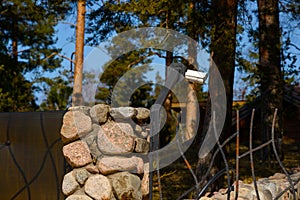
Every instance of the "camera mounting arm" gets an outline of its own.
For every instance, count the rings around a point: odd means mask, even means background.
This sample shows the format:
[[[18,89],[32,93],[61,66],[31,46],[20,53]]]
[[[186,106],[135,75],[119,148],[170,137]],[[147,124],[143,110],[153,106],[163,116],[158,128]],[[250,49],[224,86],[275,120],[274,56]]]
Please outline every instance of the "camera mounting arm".
[[[170,91],[173,87],[177,83],[181,81],[185,78],[190,82],[195,82],[203,84],[207,77],[207,74],[202,72],[191,70],[187,70],[186,66],[181,63],[172,63],[167,69],[167,76],[164,87],[162,89],[155,103],[151,109],[150,118],[151,121],[150,126],[150,152],[158,151],[159,147],[159,131],[161,130],[160,113],[162,107]],[[157,173],[159,173],[159,159],[157,154],[151,153],[149,159],[149,165],[150,169],[149,180],[149,190],[150,188],[149,198],[152,199],[152,195],[153,175],[154,168],[156,168]],[[156,160],[156,162],[153,161]]]

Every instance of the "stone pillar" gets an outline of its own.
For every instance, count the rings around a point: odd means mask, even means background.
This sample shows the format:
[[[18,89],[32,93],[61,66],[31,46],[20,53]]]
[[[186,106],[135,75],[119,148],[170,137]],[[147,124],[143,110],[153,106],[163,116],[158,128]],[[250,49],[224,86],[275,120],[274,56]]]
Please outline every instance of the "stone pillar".
[[[131,199],[138,200],[147,199],[149,194],[149,164],[145,156],[149,151],[149,142],[146,140],[149,135],[148,124],[150,120],[150,110],[143,108],[136,108],[128,107],[112,108],[104,104],[99,104],[92,107],[88,107],[82,106],[69,108],[68,112],[64,116],[61,131],[61,137],[64,144],[63,149],[63,154],[69,164],[73,169],[64,176],[62,186],[62,190],[65,195],[67,200],[98,200]]]

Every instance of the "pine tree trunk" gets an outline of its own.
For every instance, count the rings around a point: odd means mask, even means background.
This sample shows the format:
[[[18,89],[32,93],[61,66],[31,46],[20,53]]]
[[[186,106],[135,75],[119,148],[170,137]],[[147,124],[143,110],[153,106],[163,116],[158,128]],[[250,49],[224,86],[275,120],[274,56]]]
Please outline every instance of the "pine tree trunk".
[[[76,36],[75,57],[75,63],[74,82],[72,98],[72,106],[78,106],[83,104],[82,89],[82,85],[83,67],[84,47],[84,41],[85,23],[86,1],[84,0],[79,0],[77,6],[77,15]]]
[[[261,97],[261,134],[262,142],[265,142],[271,139],[271,131],[272,121],[275,109],[277,108],[279,112],[279,116],[276,120],[275,131],[275,137],[277,140],[280,136],[281,126],[281,117],[283,97],[283,82],[281,69],[280,62],[280,36],[279,17],[278,0],[273,0],[269,1],[263,0],[258,0],[259,28],[259,63],[258,67],[261,81],[260,85]],[[267,160],[269,157],[269,148],[265,148],[262,152],[262,160]]]
[[[197,83],[189,83],[188,85],[187,92],[186,113],[186,139],[190,139],[196,135],[198,130],[197,129],[199,121],[198,117],[200,110],[197,109],[198,105],[199,107],[198,101],[196,93],[200,91],[196,91],[197,85]],[[196,68],[198,68],[197,57],[197,47],[194,42],[190,41],[188,44],[188,60],[190,65]],[[188,33],[189,37],[196,41],[198,41],[198,39],[197,28],[194,23],[191,23],[188,28]],[[191,22],[196,13],[195,2],[191,2],[190,1],[189,6],[190,11],[188,17]]]
[[[12,55],[14,63],[14,65],[17,65],[18,61],[18,17],[16,16],[15,15],[13,19],[12,20],[12,24],[13,22],[12,27],[13,25],[12,34]]]
[[[201,112],[197,109],[196,109],[198,105],[198,102],[196,94],[196,87],[195,89],[196,83],[189,83],[188,88],[187,98],[186,111],[186,139],[188,140],[194,137],[197,133],[197,129],[199,121],[198,116],[199,113],[196,112]]]
[[[225,138],[229,137],[231,133],[232,109],[233,88],[235,61],[236,33],[236,26],[237,10],[238,0],[212,0],[212,13],[214,17],[213,21],[212,21],[211,46],[210,48],[213,53],[213,59],[222,77],[225,88],[226,94],[227,106],[226,104],[227,109],[225,122],[222,133],[219,139],[221,143]],[[203,175],[207,172],[209,164],[211,160],[212,152],[210,152],[207,156],[199,160],[197,167],[197,175],[200,181],[205,181]],[[205,119],[203,127],[202,137],[202,143],[207,132],[210,120],[211,120],[211,102],[212,101],[208,100]],[[222,163],[222,159],[216,159],[215,161],[216,165],[210,173],[210,177],[207,178],[210,179],[218,169]],[[224,106],[222,105],[215,105],[218,106]],[[215,93],[210,95],[216,95]]]
[[[172,127],[174,122],[174,120],[172,116],[171,108],[172,104],[172,93],[169,92],[166,99],[164,103],[164,107],[167,115],[166,118],[167,116],[166,125],[165,123],[166,130],[170,131],[170,127]],[[166,54],[166,58],[165,62],[166,66],[165,76],[166,80],[168,77],[167,70],[168,72],[167,68],[172,64],[173,60],[173,52],[167,51]],[[171,139],[171,138],[170,134],[161,134],[160,137],[160,147],[162,147],[169,143]]]

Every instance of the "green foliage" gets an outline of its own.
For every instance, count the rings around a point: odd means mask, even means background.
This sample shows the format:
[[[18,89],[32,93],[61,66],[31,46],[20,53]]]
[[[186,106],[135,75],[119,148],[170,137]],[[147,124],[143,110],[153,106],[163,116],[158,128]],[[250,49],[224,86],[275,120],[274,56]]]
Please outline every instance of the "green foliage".
[[[158,1],[148,0],[130,1],[121,2],[110,0],[108,0],[94,6],[92,12],[88,14],[87,32],[89,36],[86,42],[91,45],[96,45],[117,33],[138,27],[163,27],[172,29],[184,33],[189,34],[192,38],[197,39],[199,35],[203,36],[208,33],[208,29],[203,28],[207,26],[208,8],[204,7],[205,2],[185,1],[181,0],[179,1],[171,0],[173,1],[162,0]],[[107,67],[101,75],[101,81],[103,84],[98,89],[97,98],[99,102],[105,102],[118,79],[132,67],[136,67],[145,62],[151,62],[146,58],[155,55],[155,53],[160,54],[166,53],[156,49],[142,49],[142,50],[128,53],[130,54],[121,56]],[[112,41],[115,49],[118,50],[119,45],[130,46],[130,39],[128,38],[122,41]],[[146,101],[142,98],[150,98],[152,102],[154,97],[149,97],[148,93],[151,88],[147,87],[145,96],[141,95],[140,91],[135,91],[141,99],[141,103]],[[136,102],[135,94],[131,98],[131,103]],[[112,48],[110,54],[114,55]],[[139,90],[144,90],[144,88],[140,88]],[[208,41],[202,40],[203,43]],[[140,103],[133,103],[137,105]]]
[[[38,107],[36,106],[34,97],[32,94],[32,84],[24,79],[24,78],[21,74],[17,74],[15,75],[11,74],[7,77],[7,70],[4,76],[1,70],[0,74],[0,77],[4,77],[1,79],[0,96],[0,111],[3,112],[15,111],[22,112],[36,109]]]
[[[127,105],[130,100],[129,105],[136,107],[142,106],[147,107],[151,94],[152,88],[152,83],[149,81],[147,81],[145,75],[152,68],[146,63],[149,63],[150,59],[146,57],[144,60],[138,59],[147,53],[144,51],[133,51],[121,56],[108,65],[103,67],[103,72],[99,77],[101,84],[98,88],[96,99],[100,102],[106,102],[110,97],[111,93],[118,81],[119,83],[117,89],[118,95],[114,96],[114,99],[118,105]],[[140,85],[139,83],[147,83],[143,85],[136,89],[128,100],[128,93],[129,89],[134,89],[136,85]],[[134,69],[131,68],[134,67]]]
[[[35,98],[34,100],[33,92],[32,83],[26,80],[21,73],[20,65],[16,64],[12,65],[14,63],[15,63],[13,59],[6,56],[0,53],[1,66],[0,71],[1,82],[0,83],[0,111],[4,112],[13,111],[25,111],[32,110],[36,109]],[[10,63],[11,65],[13,67],[9,67]]]
[[[260,89],[261,75],[258,69],[259,59],[259,39],[258,20],[256,2],[246,1],[241,1],[239,8],[239,13],[238,22],[240,27],[238,32],[237,59],[237,68],[243,75],[243,79],[248,87],[248,88],[252,88],[247,95],[248,101],[253,101],[256,97],[260,95]],[[298,76],[299,69],[297,55],[297,45],[296,47],[296,52],[292,41],[292,37],[297,29],[300,13],[300,1],[297,0],[293,1],[280,1],[279,7],[280,11],[281,44],[281,67],[285,84],[290,85],[290,84],[295,85],[299,79]]]
[[[115,34],[124,31],[131,29],[137,22],[139,20],[134,16],[121,10],[116,9],[112,6],[117,4],[117,2],[112,0],[110,1],[106,1],[105,3],[98,6],[94,5],[97,9],[91,10],[93,11],[87,15],[88,19],[86,29],[87,34],[91,37],[87,38],[86,42],[91,45],[97,45],[101,42],[109,38]]]
[[[65,70],[66,71],[61,72],[59,76],[52,78],[50,78],[44,77],[39,80],[41,83],[44,83],[44,92],[46,95],[46,99],[44,99],[40,106],[39,110],[65,110],[70,104],[72,91],[72,87],[70,86],[70,82],[73,78],[71,73],[70,72]],[[69,79],[67,79],[63,77],[67,77]]]
[[[156,81],[156,83],[154,91],[154,98],[157,99],[157,97],[158,97],[163,86],[162,87],[163,83],[163,79],[157,71],[155,79]]]
[[[297,77],[299,76],[299,72],[300,68],[297,63],[297,61],[300,61],[297,58],[297,54],[293,53],[293,51],[291,51],[291,48],[293,48],[293,44],[294,45],[291,40],[290,32],[287,31],[282,33],[284,38],[281,45],[281,62],[285,84],[290,85],[295,85],[299,84],[299,77],[297,81]],[[299,48],[298,51],[300,50]]]
[[[1,68],[0,73],[1,80],[0,89],[1,89],[0,96],[1,96],[0,111],[21,111],[34,110],[37,108],[34,102],[34,89],[32,82],[27,81],[24,76],[27,72],[47,70],[52,71],[60,65],[61,60],[52,54],[61,51],[53,47],[56,41],[54,37],[55,33],[54,27],[60,19],[64,18],[68,11],[69,6],[68,1],[61,0],[57,1],[47,0],[49,1],[38,1],[26,0],[24,1],[14,0],[2,1],[0,4],[0,64]]]

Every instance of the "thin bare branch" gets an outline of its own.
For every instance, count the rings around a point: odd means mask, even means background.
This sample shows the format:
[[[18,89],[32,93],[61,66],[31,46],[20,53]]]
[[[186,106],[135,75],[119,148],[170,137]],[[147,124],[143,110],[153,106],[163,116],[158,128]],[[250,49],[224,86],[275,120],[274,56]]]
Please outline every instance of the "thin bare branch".
[[[299,47],[296,45],[292,43],[290,43],[290,45],[299,51],[300,51],[300,47]]]
[[[56,52],[54,52],[48,56],[41,61],[44,62],[52,57],[57,56],[58,56],[71,62],[72,62],[74,65],[75,61],[68,57]]]
[[[76,24],[70,22],[64,21],[60,22],[60,23],[73,26],[76,27]]]
[[[18,54],[24,52],[30,51],[32,49],[28,48],[30,49],[26,49],[20,50],[16,52],[11,52],[13,51],[6,53],[9,55],[7,56],[11,56],[13,53],[17,53]]]
[[[157,56],[160,58],[168,59],[166,58],[168,57],[161,54],[162,53],[154,52],[150,50],[148,54],[144,56],[142,56],[137,59],[129,64],[128,64],[127,68],[129,69],[133,66],[152,56],[156,55]],[[182,56],[172,56],[173,59],[181,59],[186,60],[186,58]]]

